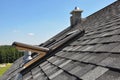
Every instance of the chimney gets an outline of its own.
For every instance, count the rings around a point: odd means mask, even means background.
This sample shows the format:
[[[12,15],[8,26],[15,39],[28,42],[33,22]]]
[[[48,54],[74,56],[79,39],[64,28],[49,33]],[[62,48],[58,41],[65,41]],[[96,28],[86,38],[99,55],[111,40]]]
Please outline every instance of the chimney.
[[[72,26],[73,26],[80,22],[81,22],[81,14],[83,11],[84,10],[80,10],[79,7],[75,7],[75,9],[69,14],[73,14],[72,15],[70,18],[71,27]]]

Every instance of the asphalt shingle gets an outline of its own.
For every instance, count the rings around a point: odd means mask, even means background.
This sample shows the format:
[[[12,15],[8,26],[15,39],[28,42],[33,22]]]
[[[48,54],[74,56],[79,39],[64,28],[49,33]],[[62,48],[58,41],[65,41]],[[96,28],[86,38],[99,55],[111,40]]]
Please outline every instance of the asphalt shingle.
[[[103,74],[107,71],[109,70],[106,68],[100,67],[96,67],[96,68],[90,71],[86,74],[81,77],[83,80],[94,80],[101,76]]]
[[[66,29],[46,42],[40,45],[51,49],[55,45],[56,50],[52,51],[50,51],[46,57],[42,60],[40,60],[40,63],[36,63],[36,65],[32,65],[32,67],[29,67],[29,70],[25,69],[26,73],[27,74],[22,74],[21,70],[20,70],[23,63],[23,59],[22,58],[18,59],[8,71],[3,75],[2,80],[7,80],[7,79],[11,80],[16,78],[16,74],[21,73],[22,75],[22,80],[120,80],[120,31],[120,6],[120,1],[118,0],[112,4],[93,14],[87,17],[85,21],[77,24],[77,25],[71,27],[71,26]],[[70,41],[66,41],[65,44],[64,41],[69,36],[74,36],[72,35],[77,36],[74,38],[70,39],[70,37],[69,37]],[[84,30],[79,34],[77,34],[78,29],[81,29],[81,25]],[[57,47],[60,43],[64,43],[63,45],[61,46],[57,49]],[[75,34],[76,34],[78,35],[73,35]]]

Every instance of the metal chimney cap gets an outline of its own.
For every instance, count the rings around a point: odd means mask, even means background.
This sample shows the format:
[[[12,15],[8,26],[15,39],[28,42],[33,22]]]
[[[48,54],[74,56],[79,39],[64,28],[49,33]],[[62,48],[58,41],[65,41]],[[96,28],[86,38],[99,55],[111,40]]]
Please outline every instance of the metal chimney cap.
[[[72,14],[76,12],[78,12],[82,13],[84,11],[82,10],[78,7],[74,7],[76,8],[71,12],[69,13]]]
[[[76,6],[75,9],[76,10],[80,10],[80,8]]]

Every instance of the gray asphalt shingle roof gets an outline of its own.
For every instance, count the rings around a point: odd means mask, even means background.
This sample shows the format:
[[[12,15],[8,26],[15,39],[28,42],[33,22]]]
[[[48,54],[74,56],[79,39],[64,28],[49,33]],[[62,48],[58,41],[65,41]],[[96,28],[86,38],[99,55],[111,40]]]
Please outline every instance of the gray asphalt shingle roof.
[[[40,63],[35,63],[38,64],[34,66],[21,72],[22,76],[21,75],[21,80],[120,80],[120,33],[120,11],[119,7],[120,5],[120,1],[116,1],[116,2],[91,15],[86,18],[86,21],[71,28],[69,27],[65,30],[59,34],[55,36],[54,37],[43,44],[40,46],[50,47],[49,44],[51,43],[52,39],[56,40],[56,44],[58,39],[59,42],[58,36],[59,37],[64,36],[69,32],[76,30],[81,26],[84,27],[83,37],[78,35],[73,41],[67,43],[66,45],[54,52],[49,53],[54,55],[48,55],[46,59],[45,59]],[[22,62],[22,58],[16,61],[8,72],[2,77],[2,80],[7,80],[8,77],[12,78],[10,80],[14,80],[15,78],[14,74],[15,75],[18,71],[19,73],[19,66]],[[12,71],[13,69],[13,73]]]

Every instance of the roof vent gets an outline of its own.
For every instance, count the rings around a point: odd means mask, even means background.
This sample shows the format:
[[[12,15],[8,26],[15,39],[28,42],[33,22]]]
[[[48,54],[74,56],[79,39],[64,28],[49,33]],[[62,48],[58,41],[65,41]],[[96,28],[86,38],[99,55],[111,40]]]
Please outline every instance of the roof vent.
[[[81,19],[81,14],[83,11],[82,9],[81,11],[79,7],[75,7],[75,9],[69,14],[73,14],[72,15],[70,18],[71,26],[77,25],[76,24],[81,22],[82,18]]]
[[[25,63],[31,60],[32,59],[31,55],[32,55],[31,51],[24,51],[24,63]]]

